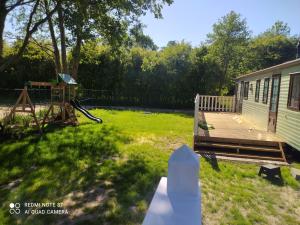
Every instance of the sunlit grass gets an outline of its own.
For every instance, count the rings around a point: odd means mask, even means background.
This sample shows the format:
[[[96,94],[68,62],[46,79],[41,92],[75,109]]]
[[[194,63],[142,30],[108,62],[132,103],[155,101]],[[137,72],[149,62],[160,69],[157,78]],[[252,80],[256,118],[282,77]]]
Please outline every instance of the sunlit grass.
[[[2,204],[0,210],[0,224],[58,224],[119,224],[141,224],[156,187],[161,176],[166,176],[168,159],[173,150],[183,144],[192,145],[192,139],[193,117],[181,114],[161,113],[147,113],[139,111],[91,110],[92,114],[103,119],[104,123],[100,124],[94,123],[78,113],[80,126],[74,127],[48,127],[43,136],[30,134],[18,140],[5,140],[0,143],[0,200]],[[300,194],[300,184],[291,177],[289,167],[282,167],[283,183],[277,184],[257,176],[259,165],[237,163],[220,161],[214,166],[208,159],[201,159],[202,211],[204,224],[299,224],[299,218],[300,202],[296,200]],[[70,215],[10,215],[8,211],[9,202],[62,202]]]

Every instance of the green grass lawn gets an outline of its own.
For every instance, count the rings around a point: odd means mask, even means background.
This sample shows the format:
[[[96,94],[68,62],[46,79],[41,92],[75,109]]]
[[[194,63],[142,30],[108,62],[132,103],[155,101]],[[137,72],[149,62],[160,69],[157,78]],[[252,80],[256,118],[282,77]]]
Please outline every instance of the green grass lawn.
[[[0,224],[10,225],[15,224],[29,225],[42,224],[141,224],[156,187],[161,176],[166,176],[168,158],[174,149],[185,143],[191,146],[192,140],[193,117],[181,114],[150,113],[127,111],[93,110],[94,115],[103,118],[105,124],[97,124],[80,115],[79,120],[81,126],[60,128],[48,127],[46,133],[41,137],[36,134],[26,136],[19,140],[10,140],[2,141],[0,145]],[[203,224],[300,224],[300,184],[291,178],[289,167],[282,168],[283,178],[283,183],[274,183],[257,176],[259,165],[220,161],[213,163],[208,159],[202,158],[200,171],[202,194],[202,208]],[[68,210],[69,215],[9,215],[9,202],[49,202],[62,203],[64,209]]]

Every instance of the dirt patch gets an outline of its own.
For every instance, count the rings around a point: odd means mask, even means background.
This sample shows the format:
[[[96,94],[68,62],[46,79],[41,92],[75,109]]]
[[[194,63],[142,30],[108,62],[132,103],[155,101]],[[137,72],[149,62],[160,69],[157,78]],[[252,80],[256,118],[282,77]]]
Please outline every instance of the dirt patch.
[[[13,107],[14,106],[0,106],[0,120],[4,118],[6,116],[8,116],[11,111]],[[49,105],[35,105],[35,112],[37,113],[42,110],[48,109],[51,106]],[[18,113],[20,115],[27,114],[29,113]]]
[[[83,221],[92,221],[96,220],[99,216],[96,209],[103,204],[103,202],[107,199],[108,193],[111,191],[107,190],[106,191],[100,187],[95,187],[84,191],[74,191],[68,194],[64,199],[62,203],[65,210],[68,210],[68,215],[66,215],[64,219],[60,220],[60,224],[75,224],[79,223]]]

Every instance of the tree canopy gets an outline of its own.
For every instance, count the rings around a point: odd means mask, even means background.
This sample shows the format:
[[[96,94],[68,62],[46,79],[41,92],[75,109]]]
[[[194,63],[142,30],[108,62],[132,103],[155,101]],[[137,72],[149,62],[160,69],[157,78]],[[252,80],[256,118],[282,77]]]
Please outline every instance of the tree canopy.
[[[46,18],[46,22],[38,26],[38,31],[31,35],[22,53],[19,63],[14,63],[1,74],[1,87],[20,87],[28,80],[47,81],[55,78],[55,72],[69,72],[76,77],[80,84],[81,96],[85,96],[87,89],[97,90],[94,97],[105,99],[109,103],[146,106],[165,107],[191,107],[195,93],[213,95],[232,95],[234,91],[234,78],[238,75],[272,66],[295,58],[298,38],[291,35],[289,26],[281,21],[277,21],[264,32],[256,36],[252,36],[246,20],[239,14],[232,11],[217,21],[212,28],[212,32],[207,35],[207,41],[198,46],[192,46],[184,41],[171,41],[164,47],[158,48],[150,37],[143,33],[144,25],[140,23],[138,17],[147,11],[151,11],[157,17],[161,17],[161,8],[165,3],[170,5],[171,1],[111,1],[107,3],[102,1],[71,1],[45,0],[40,2],[39,12],[35,21],[40,21],[40,18]],[[12,58],[20,53],[20,49],[25,45],[22,38],[11,44],[3,42],[3,53],[4,61]],[[46,16],[56,8],[51,16]],[[33,0],[31,4],[37,3]]]

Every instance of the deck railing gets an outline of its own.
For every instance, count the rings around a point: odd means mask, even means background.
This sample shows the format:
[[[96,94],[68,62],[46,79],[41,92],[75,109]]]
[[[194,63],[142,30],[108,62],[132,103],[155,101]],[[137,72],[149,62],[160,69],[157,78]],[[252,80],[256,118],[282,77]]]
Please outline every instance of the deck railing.
[[[194,135],[198,135],[198,119],[199,110],[201,111],[222,112],[235,112],[236,110],[235,97],[233,96],[217,96],[201,95],[197,94],[195,98],[194,120]]]
[[[235,97],[233,96],[216,96],[202,95],[198,95],[199,97],[199,110],[202,111],[222,112],[235,112]]]

